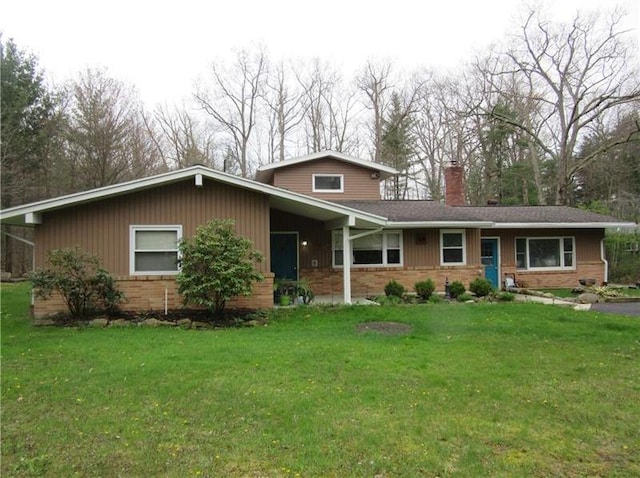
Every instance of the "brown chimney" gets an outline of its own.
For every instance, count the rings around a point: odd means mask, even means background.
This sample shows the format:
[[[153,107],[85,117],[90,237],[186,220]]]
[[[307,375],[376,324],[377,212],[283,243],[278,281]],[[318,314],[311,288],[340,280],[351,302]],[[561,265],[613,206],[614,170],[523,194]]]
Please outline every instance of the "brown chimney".
[[[457,161],[451,161],[451,163],[445,170],[445,204],[448,206],[465,206],[464,187],[464,172],[463,167],[459,165]]]

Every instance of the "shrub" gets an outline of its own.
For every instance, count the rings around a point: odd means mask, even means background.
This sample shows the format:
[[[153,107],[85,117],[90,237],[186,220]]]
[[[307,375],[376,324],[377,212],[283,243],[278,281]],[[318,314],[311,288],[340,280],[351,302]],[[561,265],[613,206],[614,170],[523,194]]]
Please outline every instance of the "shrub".
[[[392,280],[386,284],[384,288],[385,296],[389,297],[393,296],[394,297],[402,298],[406,291],[405,287],[401,284],[394,280]]]
[[[253,244],[249,239],[236,235],[233,220],[214,220],[205,225],[199,226],[193,239],[181,241],[179,248],[181,256],[181,271],[177,278],[178,289],[185,303],[203,306],[216,315],[222,314],[227,300],[239,295],[249,296],[252,291],[252,282],[263,281],[263,276],[255,270],[255,263],[262,261],[262,254],[255,250]]]
[[[509,302],[514,301],[516,295],[510,292],[501,292],[495,295],[496,299],[499,301]]]
[[[470,301],[474,299],[470,294],[466,293],[462,293],[457,296],[456,300],[460,302],[465,302]]]
[[[449,284],[450,297],[455,299],[466,292],[466,289],[462,282],[458,281],[455,281]]]
[[[470,283],[469,290],[473,293],[478,297],[484,297],[490,294],[493,290],[493,286],[491,282],[487,279],[478,277]]]
[[[429,278],[423,281],[416,282],[414,286],[416,293],[421,299],[426,300],[432,295],[435,290],[435,282]]]
[[[388,296],[386,295],[376,296],[376,302],[381,305],[397,305],[403,303],[402,297],[400,297],[393,295]]]
[[[47,269],[40,269],[31,273],[29,277],[33,284],[34,292],[37,297],[46,299],[55,291],[60,292],[72,317],[82,317],[100,311],[115,312],[120,304],[124,299],[124,294],[118,290],[113,279],[107,271],[102,268],[97,257],[78,248],[74,247],[47,251],[47,261],[51,266]]]
[[[434,303],[434,304],[443,302],[443,300],[441,296],[437,294],[433,294],[429,297],[428,302],[430,303]]]

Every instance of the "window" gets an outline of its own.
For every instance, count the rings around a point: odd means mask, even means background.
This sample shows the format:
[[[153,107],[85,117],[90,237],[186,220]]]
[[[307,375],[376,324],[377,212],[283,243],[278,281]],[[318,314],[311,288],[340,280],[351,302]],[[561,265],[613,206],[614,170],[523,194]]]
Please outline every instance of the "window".
[[[344,191],[343,175],[319,174],[313,174],[313,192],[323,192],[340,193]]]
[[[130,231],[130,271],[132,275],[139,274],[155,275],[174,274],[178,273],[178,244],[182,236],[182,226],[131,226]]]
[[[544,237],[540,238],[516,238],[516,265],[518,269],[530,270],[543,269],[573,269],[575,265],[575,246],[573,237],[565,237],[549,238]]]
[[[465,230],[441,230],[441,265],[463,265],[466,263]]]
[[[352,240],[352,265],[357,266],[398,266],[402,264],[402,239],[400,231],[386,231],[366,235]],[[333,248],[334,266],[343,266],[343,236],[342,231],[333,231]],[[351,235],[356,235],[367,231],[352,230]]]

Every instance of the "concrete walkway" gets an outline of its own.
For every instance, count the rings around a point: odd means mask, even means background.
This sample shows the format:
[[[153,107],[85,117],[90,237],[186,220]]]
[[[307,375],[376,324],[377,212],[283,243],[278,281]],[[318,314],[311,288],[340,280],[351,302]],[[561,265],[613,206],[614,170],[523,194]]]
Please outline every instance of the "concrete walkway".
[[[340,305],[344,303],[343,297],[340,293],[335,295],[316,295],[313,300],[312,304],[317,305]],[[363,305],[378,305],[377,303],[367,299],[366,297],[352,297],[352,304]]]
[[[529,302],[563,306],[572,308],[575,310],[591,310],[591,304],[579,304],[575,302],[556,298],[549,298],[537,296],[522,294],[515,294],[515,300],[519,302]]]

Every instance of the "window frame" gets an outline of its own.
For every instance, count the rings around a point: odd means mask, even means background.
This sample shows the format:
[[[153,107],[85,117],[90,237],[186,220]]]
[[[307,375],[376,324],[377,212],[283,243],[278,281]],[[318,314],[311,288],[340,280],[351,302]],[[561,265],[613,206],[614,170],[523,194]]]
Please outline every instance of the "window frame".
[[[575,236],[519,236],[514,239],[514,249],[516,270],[523,271],[567,271],[576,270],[576,261],[577,257]],[[530,255],[531,251],[530,244],[530,240],[554,240],[558,242],[559,246],[559,250],[560,266],[553,266],[531,267],[531,259]],[[525,267],[518,267],[518,255],[523,253],[518,250],[518,241],[525,240],[525,249],[524,253],[526,262]],[[565,250],[565,240],[571,240],[571,251]],[[566,266],[566,254],[571,253],[571,266]]]
[[[312,191],[315,193],[344,193],[344,174],[314,173],[312,176]],[[330,178],[336,177],[340,178],[340,189],[324,189],[316,187],[316,179],[321,177],[332,177]]]
[[[179,263],[175,270],[151,271],[136,271],[135,266],[136,252],[175,252],[178,262],[180,258],[179,247],[178,247],[183,235],[183,229],[182,225],[130,225],[129,232],[130,245],[129,268],[130,275],[135,276],[172,275],[177,275],[180,271]],[[160,232],[165,232],[169,231],[176,232],[176,244],[175,249],[136,250],[136,233],[139,231],[151,232],[155,231]]]
[[[403,235],[403,230],[385,230],[370,235],[382,235],[382,263],[372,264],[356,264],[353,262],[354,258],[353,253],[353,248],[352,246],[351,267],[352,268],[385,267],[385,268],[396,267],[403,267],[404,258]],[[398,234],[399,248],[399,263],[388,263],[388,251],[397,249],[389,247],[388,235]],[[338,269],[343,268],[343,264],[336,264],[336,251],[343,251],[342,247],[338,249],[335,247],[336,243],[336,235],[340,235],[340,244],[342,244],[342,230],[336,229],[331,232],[332,256],[332,267]],[[352,234],[357,234],[361,232],[366,232],[366,230],[355,230],[351,230]]]
[[[466,239],[466,229],[440,229],[440,264],[442,266],[461,266],[466,265],[467,261],[467,256],[466,252],[467,248]],[[462,262],[445,262],[444,253],[445,249],[462,249]],[[451,247],[444,247],[444,234],[461,234],[462,242],[461,246]]]

